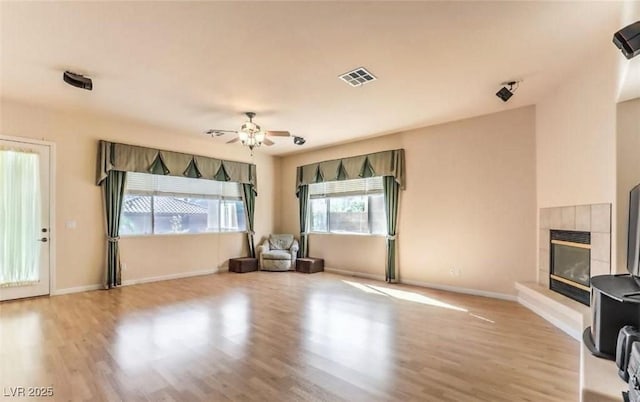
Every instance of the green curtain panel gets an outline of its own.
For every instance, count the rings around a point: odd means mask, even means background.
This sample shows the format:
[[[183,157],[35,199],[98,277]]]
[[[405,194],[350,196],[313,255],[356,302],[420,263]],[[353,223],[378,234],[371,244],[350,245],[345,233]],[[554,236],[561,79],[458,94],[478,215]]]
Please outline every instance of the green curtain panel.
[[[299,257],[304,258],[308,257],[308,236],[307,232],[308,222],[309,191],[309,185],[303,185],[298,188],[297,194],[299,201],[300,232]]]
[[[246,183],[242,185],[243,191],[243,198],[247,220],[248,238],[249,254],[252,258],[256,258],[254,239],[254,223],[255,201],[255,193],[252,185]]]
[[[121,266],[119,248],[119,238],[120,220],[126,180],[126,172],[114,170],[108,172],[106,179],[102,183],[104,202],[104,206],[106,221],[106,279],[105,288],[112,288],[121,285]]]
[[[386,250],[386,268],[385,277],[387,282],[392,283],[397,282],[396,267],[396,239],[397,217],[400,186],[393,176],[384,176],[383,180],[384,196],[387,225]]]

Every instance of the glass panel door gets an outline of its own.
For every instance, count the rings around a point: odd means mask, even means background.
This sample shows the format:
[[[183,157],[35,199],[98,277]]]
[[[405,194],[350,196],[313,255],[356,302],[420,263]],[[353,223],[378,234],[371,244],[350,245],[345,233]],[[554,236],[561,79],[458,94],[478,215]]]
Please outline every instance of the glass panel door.
[[[586,286],[590,286],[590,251],[589,249],[557,244],[552,244],[553,251],[552,274],[563,277],[572,281]]]
[[[0,140],[0,300],[4,300],[48,294],[50,290],[49,281],[49,255],[50,251],[49,206],[49,170],[50,150],[48,146],[23,142]]]

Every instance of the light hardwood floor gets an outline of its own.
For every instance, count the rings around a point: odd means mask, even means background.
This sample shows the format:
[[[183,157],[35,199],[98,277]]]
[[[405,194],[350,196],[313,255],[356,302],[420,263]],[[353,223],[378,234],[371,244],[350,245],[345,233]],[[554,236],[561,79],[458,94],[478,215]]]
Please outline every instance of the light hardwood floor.
[[[536,315],[516,303],[365,280],[324,273],[315,274],[254,272],[243,274],[227,273],[61,296],[0,303],[0,388],[23,386],[54,386],[54,400],[231,401],[574,401],[578,400],[578,343]]]

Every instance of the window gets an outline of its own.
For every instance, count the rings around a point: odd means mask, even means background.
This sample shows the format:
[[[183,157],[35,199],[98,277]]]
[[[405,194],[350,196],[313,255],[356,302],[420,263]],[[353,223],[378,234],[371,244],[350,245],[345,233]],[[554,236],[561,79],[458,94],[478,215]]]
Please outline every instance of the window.
[[[382,177],[368,178],[311,184],[309,188],[310,200],[310,227],[312,232],[333,233],[386,234],[386,221],[384,205],[383,184]]]
[[[131,235],[204,233],[211,232],[237,232],[246,230],[244,204],[242,200],[240,183],[226,182],[170,176],[166,176],[129,172],[127,176],[127,180],[120,225],[120,235]]]

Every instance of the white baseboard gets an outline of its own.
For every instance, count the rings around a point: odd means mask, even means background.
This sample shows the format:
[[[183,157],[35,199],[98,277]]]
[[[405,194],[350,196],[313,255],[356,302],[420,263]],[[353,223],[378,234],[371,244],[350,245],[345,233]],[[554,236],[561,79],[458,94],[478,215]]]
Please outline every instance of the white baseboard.
[[[105,287],[101,284],[95,284],[91,285],[81,286],[76,287],[57,289],[49,293],[52,296],[64,295],[66,294],[77,293],[96,290],[102,289]]]
[[[415,286],[428,288],[464,294],[510,301],[517,301],[517,297],[514,295],[507,294],[489,291],[475,289],[459,287],[425,282],[409,280],[400,280],[400,283]]]
[[[180,273],[164,275],[152,277],[148,277],[136,279],[123,280],[121,286],[128,286],[147,283],[168,280],[180,279],[185,278],[197,276],[207,275],[217,273],[220,271],[218,268]]]
[[[123,280],[121,286],[128,286],[159,281],[185,278],[213,274],[221,271],[217,268],[212,269],[164,275],[152,277],[141,278],[137,279]],[[74,293],[104,289],[103,284],[94,284],[83,286],[59,289],[55,290],[50,293],[51,296],[55,296]]]
[[[399,283],[414,286],[442,290],[452,292],[492,298],[511,301],[516,301],[517,297],[514,295],[505,294],[494,292],[458,287],[453,286],[436,284],[424,282],[408,280],[400,280]],[[375,280],[384,281],[386,277],[379,275],[371,274],[331,268],[325,268],[325,271],[347,276],[358,277]]]
[[[324,267],[324,271],[346,276],[358,277],[368,279],[383,281],[385,281],[385,277],[380,275],[365,273],[358,272]]]

